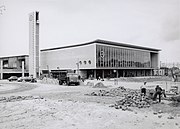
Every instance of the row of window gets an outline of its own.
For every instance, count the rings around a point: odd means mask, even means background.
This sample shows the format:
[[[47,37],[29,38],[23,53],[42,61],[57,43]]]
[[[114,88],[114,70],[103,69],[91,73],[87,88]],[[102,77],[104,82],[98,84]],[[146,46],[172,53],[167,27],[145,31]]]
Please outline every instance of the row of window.
[[[89,61],[85,61],[81,62],[83,61],[79,61],[79,63],[81,66],[84,62],[85,65],[88,64],[86,63],[91,64],[91,60],[87,60]]]
[[[135,50],[126,49],[122,48],[110,47],[105,46],[97,45],[96,54],[96,66],[99,67],[133,67],[131,68],[136,67],[149,68],[151,65],[150,52],[141,51]]]

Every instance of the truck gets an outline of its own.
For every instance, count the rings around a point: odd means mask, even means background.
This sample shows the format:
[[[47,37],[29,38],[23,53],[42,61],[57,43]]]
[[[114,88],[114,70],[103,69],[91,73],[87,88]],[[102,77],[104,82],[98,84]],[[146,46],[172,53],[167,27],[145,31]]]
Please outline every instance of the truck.
[[[57,78],[59,81],[59,85],[64,85],[62,84],[69,85],[73,85],[71,84],[78,85],[80,84],[80,76],[72,71],[73,70],[52,70],[51,73],[53,78]]]
[[[80,84],[79,79],[80,79],[78,74],[74,73],[67,73],[66,84],[69,85],[74,84],[75,85],[79,85]]]

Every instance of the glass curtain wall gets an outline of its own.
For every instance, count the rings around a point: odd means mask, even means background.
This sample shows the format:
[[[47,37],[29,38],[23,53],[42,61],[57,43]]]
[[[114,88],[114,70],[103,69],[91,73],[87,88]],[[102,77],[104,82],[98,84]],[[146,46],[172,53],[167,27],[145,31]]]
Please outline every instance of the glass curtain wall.
[[[96,50],[96,60],[97,58],[96,65],[98,67],[115,68],[119,67],[132,68],[150,68],[150,52],[136,50],[121,48],[107,46],[97,45]]]

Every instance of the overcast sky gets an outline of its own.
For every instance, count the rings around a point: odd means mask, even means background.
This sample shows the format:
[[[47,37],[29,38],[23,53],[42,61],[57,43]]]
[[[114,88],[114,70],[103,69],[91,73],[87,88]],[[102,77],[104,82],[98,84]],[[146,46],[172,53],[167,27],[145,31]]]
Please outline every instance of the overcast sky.
[[[40,49],[57,47],[74,44],[82,43],[100,39],[143,46],[148,47],[161,49],[160,56],[160,60],[164,62],[180,62],[180,0],[0,0],[0,6],[5,4],[6,10],[0,14],[0,57],[15,55],[28,54],[29,40],[29,29],[28,14],[33,11],[40,11]]]

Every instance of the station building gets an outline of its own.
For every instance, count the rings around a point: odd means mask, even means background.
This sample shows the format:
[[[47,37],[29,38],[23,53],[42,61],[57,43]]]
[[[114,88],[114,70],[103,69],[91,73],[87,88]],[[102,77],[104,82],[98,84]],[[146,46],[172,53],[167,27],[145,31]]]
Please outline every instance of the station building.
[[[95,78],[99,77],[103,78],[112,77],[114,78],[119,77],[125,77],[146,76],[150,76],[154,74],[153,71],[158,68],[159,64],[159,49],[150,48],[122,43],[115,42],[104,40],[98,40],[100,39],[94,41],[75,45],[60,47],[40,50],[40,63],[41,63],[40,67],[42,74],[46,74],[49,70],[53,76],[58,74],[59,71],[66,70],[70,69],[77,73],[84,78],[94,77]]]

